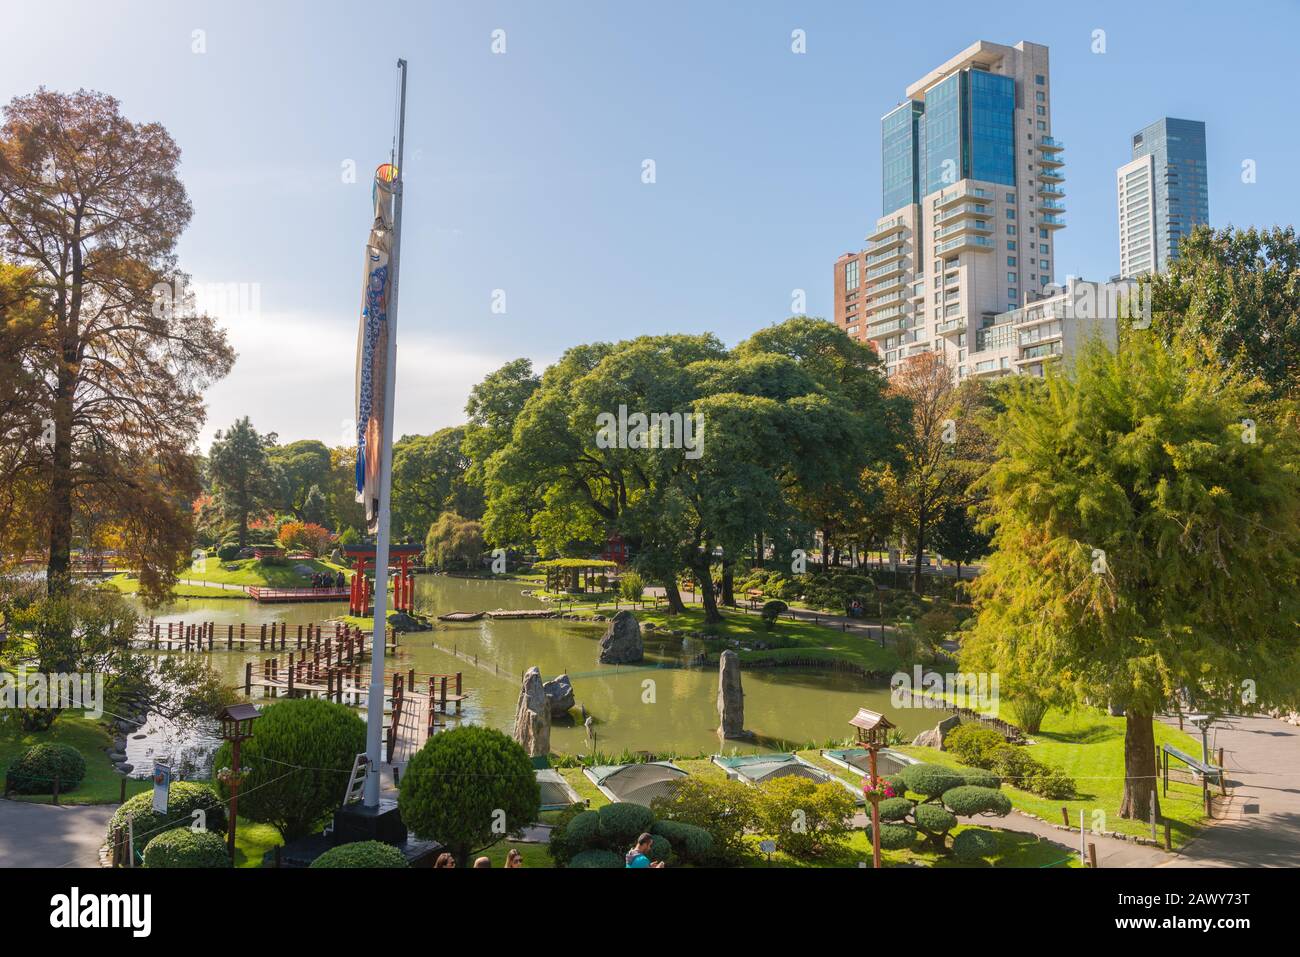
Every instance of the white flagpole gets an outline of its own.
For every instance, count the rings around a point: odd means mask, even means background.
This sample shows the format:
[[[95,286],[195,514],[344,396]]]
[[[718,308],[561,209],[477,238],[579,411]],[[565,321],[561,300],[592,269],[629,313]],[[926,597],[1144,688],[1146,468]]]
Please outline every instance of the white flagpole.
[[[391,272],[387,310],[387,346],[378,502],[374,606],[374,624],[371,655],[371,676],[367,705],[367,750],[368,764],[363,793],[363,806],[377,810],[379,805],[381,782],[381,764],[383,759],[386,633],[387,607],[387,584],[390,550],[392,455],[396,365],[396,343],[404,174],[403,158],[407,62],[399,58],[400,81],[399,120],[396,171],[394,183],[394,240],[391,258]]]

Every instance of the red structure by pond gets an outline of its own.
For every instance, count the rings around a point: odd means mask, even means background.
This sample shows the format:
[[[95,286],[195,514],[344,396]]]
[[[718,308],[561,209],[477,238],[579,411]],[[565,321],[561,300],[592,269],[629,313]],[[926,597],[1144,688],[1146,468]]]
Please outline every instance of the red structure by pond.
[[[371,614],[373,603],[373,584],[367,576],[367,569],[375,567],[376,549],[375,545],[348,545],[343,548],[344,553],[353,563],[353,573],[349,595],[350,615],[365,616]],[[393,593],[392,610],[412,613],[414,604],[414,577],[411,567],[413,560],[422,553],[424,547],[414,544],[392,544],[390,548],[390,564],[397,562],[397,573],[393,578]]]

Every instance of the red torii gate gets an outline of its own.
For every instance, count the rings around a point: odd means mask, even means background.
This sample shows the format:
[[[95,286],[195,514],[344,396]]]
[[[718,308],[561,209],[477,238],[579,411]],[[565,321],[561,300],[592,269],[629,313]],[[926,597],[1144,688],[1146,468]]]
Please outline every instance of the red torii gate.
[[[373,545],[348,545],[343,547],[344,554],[354,562],[349,601],[350,614],[363,617],[372,612],[373,586],[366,574],[367,568],[374,567],[377,548]],[[414,604],[414,576],[410,565],[423,551],[423,546],[412,544],[392,544],[390,548],[390,563],[396,561],[399,570],[393,580],[393,593],[392,610],[412,613]]]

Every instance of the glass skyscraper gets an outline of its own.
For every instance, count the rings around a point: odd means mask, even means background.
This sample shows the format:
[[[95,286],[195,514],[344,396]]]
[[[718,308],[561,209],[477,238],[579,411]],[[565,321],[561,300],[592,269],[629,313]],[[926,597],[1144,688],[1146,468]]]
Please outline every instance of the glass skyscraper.
[[[1205,123],[1198,121],[1165,117],[1149,125],[1132,136],[1132,160],[1117,171],[1121,239],[1121,275],[1134,276],[1144,272],[1165,270],[1177,256],[1179,243],[1196,225],[1208,223],[1208,185]]]

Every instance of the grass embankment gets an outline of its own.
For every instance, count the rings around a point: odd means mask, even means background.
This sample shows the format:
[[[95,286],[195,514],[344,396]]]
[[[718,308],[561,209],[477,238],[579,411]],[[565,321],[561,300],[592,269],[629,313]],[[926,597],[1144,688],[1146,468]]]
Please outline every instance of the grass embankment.
[[[61,791],[60,803],[72,805],[113,804],[119,802],[122,777],[109,760],[106,749],[112,745],[112,736],[101,723],[74,713],[63,713],[48,731],[24,732],[14,718],[0,724],[0,777],[28,747],[44,743],[59,743],[69,745],[81,753],[86,763],[86,775],[75,789]],[[150,781],[127,779],[127,797],[152,787]],[[12,799],[37,803],[50,803],[51,795],[14,795]]]
[[[346,581],[351,579],[351,569],[324,559],[242,559],[224,563],[212,555],[205,560],[201,570],[193,565],[188,566],[180,571],[178,577],[183,580],[174,590],[174,596],[180,598],[228,598],[240,596],[236,589],[248,586],[282,588],[309,587],[314,574],[325,572],[336,574],[342,570]],[[138,592],[138,580],[120,574],[107,580],[107,584],[126,594]]]
[[[1068,808],[1071,824],[1077,828],[1080,810],[1084,812],[1087,826],[1093,828],[1093,812],[1100,809],[1105,815],[1104,830],[1150,837],[1150,823],[1119,818],[1124,778],[1124,744],[1125,719],[1094,710],[1080,710],[1068,713],[1052,710],[1045,716],[1041,730],[1032,737],[1038,743],[1027,746],[1028,752],[1041,762],[1064,772],[1076,780],[1077,798],[1066,800],[1050,800],[1010,786],[1003,787],[1014,806],[1052,823],[1062,823],[1061,807]],[[1205,818],[1200,786],[1171,781],[1168,795],[1160,798],[1161,815],[1170,823],[1172,844],[1176,848],[1185,844],[1204,826]],[[1156,747],[1166,743],[1190,753],[1199,753],[1199,744],[1191,736],[1156,721],[1154,728]],[[923,747],[904,746],[898,749],[927,762],[949,765],[959,764],[952,754]],[[1157,828],[1158,840],[1163,840],[1163,828]]]

